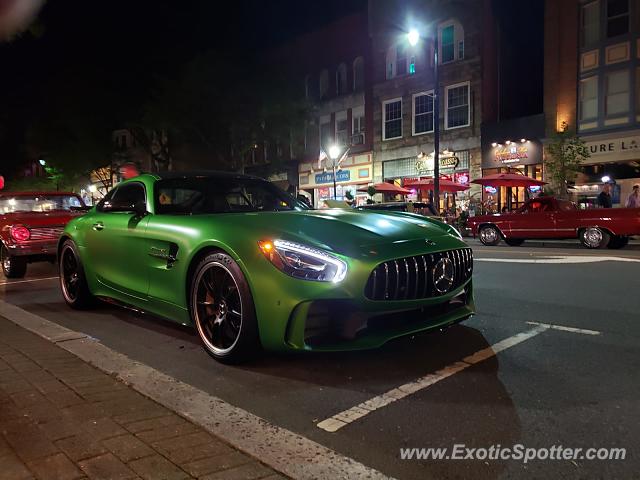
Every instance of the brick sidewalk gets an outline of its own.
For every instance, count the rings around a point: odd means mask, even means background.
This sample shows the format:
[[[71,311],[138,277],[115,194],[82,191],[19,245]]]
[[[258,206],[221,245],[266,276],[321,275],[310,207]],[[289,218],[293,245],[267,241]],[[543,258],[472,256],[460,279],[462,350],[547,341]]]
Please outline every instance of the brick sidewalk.
[[[236,450],[202,429],[140,394],[68,352],[0,316],[0,480],[17,480],[34,478],[62,480],[82,478],[101,479],[127,479],[140,478],[157,480],[198,478],[207,479],[280,479],[284,478],[251,457]]]

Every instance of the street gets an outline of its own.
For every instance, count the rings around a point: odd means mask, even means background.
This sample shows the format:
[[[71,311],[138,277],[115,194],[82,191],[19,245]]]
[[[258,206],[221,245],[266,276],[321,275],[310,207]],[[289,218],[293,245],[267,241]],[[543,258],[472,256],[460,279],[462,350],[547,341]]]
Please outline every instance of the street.
[[[633,478],[640,469],[640,372],[640,249],[590,251],[582,248],[482,246],[471,240],[475,255],[474,286],[478,313],[472,319],[446,330],[395,341],[378,350],[354,353],[278,355],[266,354],[251,364],[227,367],[211,359],[201,348],[197,335],[190,329],[105,304],[90,312],[73,311],[64,304],[57,281],[57,267],[49,264],[31,264],[26,278],[13,282],[0,277],[0,299],[73,330],[85,333],[112,349],[277,425],[303,436],[392,477],[406,479],[453,478]],[[501,460],[401,460],[400,448],[453,448],[455,444],[488,449],[493,445],[550,448],[556,445],[572,448],[626,448],[626,460]],[[357,406],[366,402],[374,406],[363,412]]]

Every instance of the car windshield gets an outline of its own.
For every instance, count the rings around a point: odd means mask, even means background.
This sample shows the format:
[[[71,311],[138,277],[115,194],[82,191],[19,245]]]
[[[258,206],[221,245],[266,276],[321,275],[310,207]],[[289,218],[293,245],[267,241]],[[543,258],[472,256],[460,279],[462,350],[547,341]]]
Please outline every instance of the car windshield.
[[[249,178],[196,177],[190,178],[165,179],[157,182],[155,186],[155,197],[156,213],[161,214],[203,214],[303,210],[308,209],[308,207],[267,181]]]
[[[78,209],[84,206],[81,200],[76,195],[37,194],[32,195],[14,195],[16,196],[6,195],[0,196],[0,213],[30,212],[69,211],[74,209]]]

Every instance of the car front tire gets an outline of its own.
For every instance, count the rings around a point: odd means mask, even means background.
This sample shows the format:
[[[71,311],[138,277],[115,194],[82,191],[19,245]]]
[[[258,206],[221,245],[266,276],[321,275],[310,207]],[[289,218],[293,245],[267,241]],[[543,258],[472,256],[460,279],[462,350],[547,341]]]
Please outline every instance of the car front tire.
[[[206,352],[217,360],[226,363],[240,363],[255,357],[261,351],[255,307],[249,286],[238,264],[228,254],[217,252],[208,255],[201,260],[195,268],[190,288],[190,311],[192,319]]]
[[[581,231],[580,238],[582,244],[587,248],[592,249],[597,249],[604,248],[610,243],[611,237],[609,233],[602,229],[598,227],[589,227]]]
[[[59,273],[59,277],[62,294],[66,303],[72,308],[80,310],[86,309],[94,305],[95,299],[91,293],[88,286],[83,266],[78,253],[75,243],[71,240],[66,240],[63,244],[58,259]]]
[[[497,245],[500,241],[501,236],[499,230],[495,226],[491,225],[487,225],[480,228],[479,232],[479,236],[480,240],[484,245],[489,246],[493,246]]]
[[[14,256],[10,255],[6,247],[2,245],[0,252],[0,258],[4,275],[7,278],[21,278],[25,276],[27,268],[27,261],[26,257]]]

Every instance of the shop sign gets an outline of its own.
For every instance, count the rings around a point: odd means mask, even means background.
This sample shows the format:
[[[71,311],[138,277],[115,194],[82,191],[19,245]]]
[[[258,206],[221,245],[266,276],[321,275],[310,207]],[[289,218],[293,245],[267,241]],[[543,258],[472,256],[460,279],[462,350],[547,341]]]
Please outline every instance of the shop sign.
[[[332,171],[328,172],[320,173],[315,175],[315,183],[320,184],[333,183],[334,180]],[[350,181],[350,170],[338,170],[336,173],[336,182],[345,182]]]
[[[522,159],[527,159],[529,156],[529,145],[525,143],[526,144],[513,144],[507,145],[500,147],[496,147],[494,153],[495,158],[496,162],[500,162],[505,164],[521,162]]]
[[[625,137],[597,141],[586,141],[585,145],[590,153],[590,157],[586,159],[585,163],[596,163],[600,162],[630,159],[637,159],[640,154],[640,136]]]
[[[432,153],[430,155],[422,158],[418,158],[415,165],[416,172],[419,174],[424,174],[428,172],[433,172],[434,168],[434,158]],[[442,157],[439,157],[439,161],[440,169],[455,169],[459,165],[460,161],[457,156],[446,156]]]

